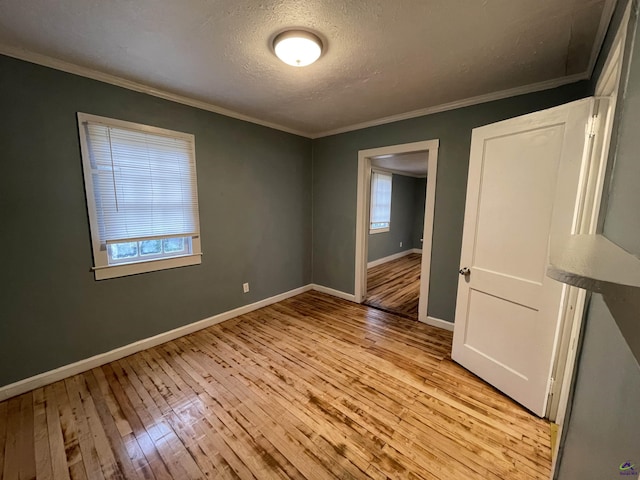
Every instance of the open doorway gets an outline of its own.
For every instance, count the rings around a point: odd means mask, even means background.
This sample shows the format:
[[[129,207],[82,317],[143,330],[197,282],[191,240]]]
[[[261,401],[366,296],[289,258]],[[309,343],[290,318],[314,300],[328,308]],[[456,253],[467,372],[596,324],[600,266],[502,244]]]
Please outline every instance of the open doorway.
[[[359,151],[355,290],[356,301],[430,324],[427,314],[437,166],[439,140],[430,140]]]
[[[428,151],[418,151],[405,153],[384,155],[371,157],[372,174],[371,172],[370,219],[367,259],[367,290],[364,302],[366,305],[417,320],[426,194]]]

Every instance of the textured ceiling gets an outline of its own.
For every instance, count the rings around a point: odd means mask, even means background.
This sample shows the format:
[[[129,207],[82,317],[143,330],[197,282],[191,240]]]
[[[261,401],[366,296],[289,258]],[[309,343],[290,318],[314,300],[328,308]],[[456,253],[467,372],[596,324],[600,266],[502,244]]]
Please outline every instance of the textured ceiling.
[[[371,158],[371,162],[372,166],[398,173],[405,174],[411,176],[426,177],[428,169],[428,165],[429,151],[416,151],[398,154],[386,155]]]
[[[170,93],[181,95],[312,136],[383,118],[543,82],[586,78],[590,72],[611,14],[613,0],[188,0],[0,0],[0,51],[29,59],[20,52],[31,52],[133,81]],[[272,53],[270,40],[283,29],[297,26],[317,31],[327,47],[319,61],[306,68],[290,67],[280,62]]]

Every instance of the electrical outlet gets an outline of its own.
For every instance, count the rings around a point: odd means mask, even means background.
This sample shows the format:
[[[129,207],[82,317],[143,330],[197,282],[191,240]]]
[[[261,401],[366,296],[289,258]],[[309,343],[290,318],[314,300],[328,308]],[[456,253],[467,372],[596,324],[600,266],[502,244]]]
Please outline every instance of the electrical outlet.
[[[400,247],[402,247],[403,246],[403,242],[401,241],[400,243]]]
[[[249,283],[243,283],[243,293],[248,293],[249,291]]]

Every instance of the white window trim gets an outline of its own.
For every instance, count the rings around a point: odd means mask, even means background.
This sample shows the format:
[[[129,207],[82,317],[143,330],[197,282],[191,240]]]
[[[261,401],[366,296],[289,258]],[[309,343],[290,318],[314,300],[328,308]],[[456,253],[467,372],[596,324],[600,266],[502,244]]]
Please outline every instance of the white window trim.
[[[168,269],[186,266],[201,264],[201,253],[199,254],[192,254],[169,258],[135,262],[124,264],[117,264],[93,268],[96,280],[108,279]]]
[[[195,135],[151,126],[78,112],[78,124],[88,214],[90,222],[90,226],[94,266],[90,269],[94,272],[96,280],[108,279],[199,264],[202,262],[200,235],[193,235],[192,240],[192,253],[168,258],[151,259],[127,263],[121,263],[109,265],[106,251],[102,251],[99,237],[98,221],[89,162],[89,150],[85,130],[82,125],[86,122],[100,123],[110,126],[126,128],[144,131],[150,133],[184,139],[193,143],[195,152]]]
[[[391,221],[389,221],[389,226],[385,227],[375,228],[369,228],[369,234],[374,234],[385,233],[390,231],[390,227]],[[388,175],[392,177],[392,183],[393,181],[393,172],[383,169],[375,168],[371,168],[371,177],[375,173],[380,174],[384,174]],[[369,224],[371,226],[371,216],[372,212],[371,211],[373,207],[371,199],[370,201]],[[391,220],[391,209],[389,212],[389,220]],[[371,197],[373,193],[371,189]]]

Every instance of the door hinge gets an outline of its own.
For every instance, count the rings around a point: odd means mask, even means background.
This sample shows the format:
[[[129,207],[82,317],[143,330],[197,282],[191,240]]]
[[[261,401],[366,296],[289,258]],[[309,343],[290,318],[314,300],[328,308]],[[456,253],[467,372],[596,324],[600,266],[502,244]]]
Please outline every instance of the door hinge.
[[[586,127],[586,133],[588,137],[589,138],[593,138],[596,136],[598,125],[598,114],[595,114],[590,117],[589,118]]]
[[[555,380],[552,376],[549,380],[549,386],[548,395],[549,401],[550,401],[554,394],[554,390]]]

